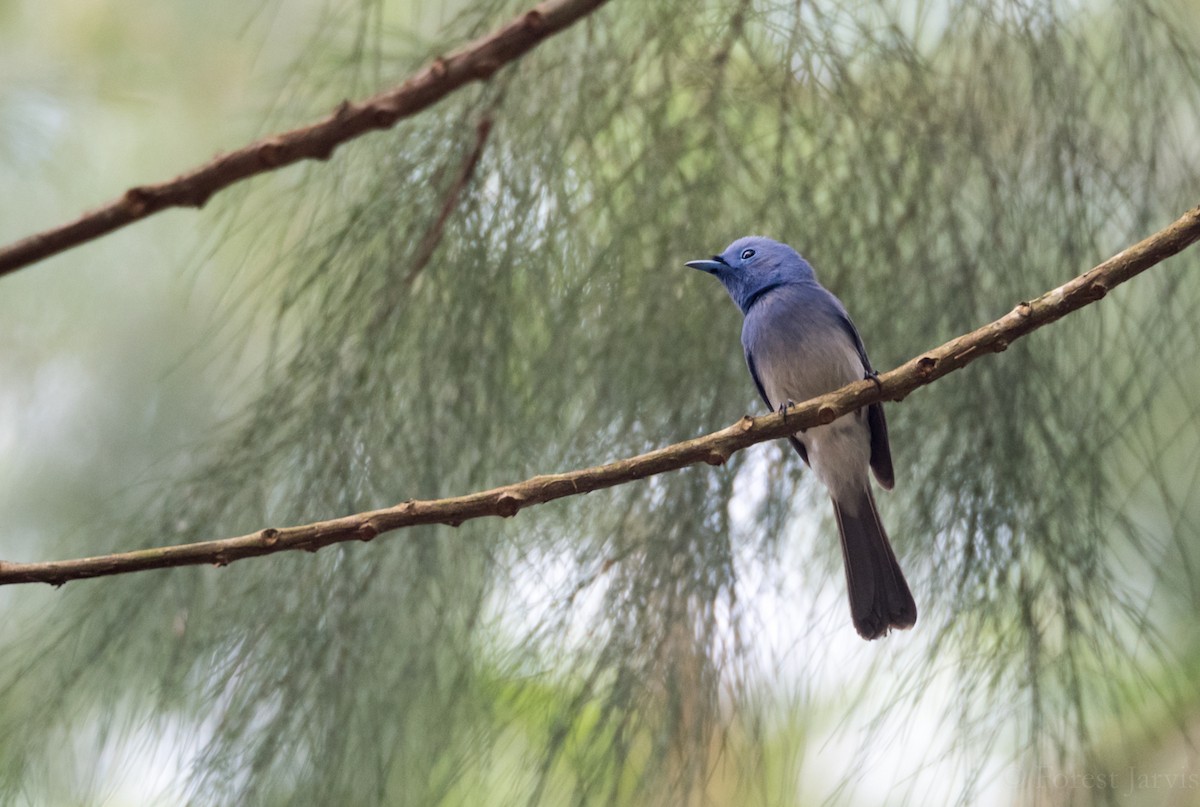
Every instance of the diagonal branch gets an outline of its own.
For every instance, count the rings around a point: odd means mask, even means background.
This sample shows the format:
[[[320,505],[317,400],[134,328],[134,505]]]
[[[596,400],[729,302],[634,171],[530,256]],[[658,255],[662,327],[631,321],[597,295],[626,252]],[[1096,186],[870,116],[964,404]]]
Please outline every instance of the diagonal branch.
[[[452,498],[405,502],[393,507],[300,526],[267,528],[244,536],[70,560],[34,563],[0,563],[0,585],[41,581],[58,585],[70,580],[127,573],[149,569],[202,564],[222,566],[239,559],[297,549],[315,551],[330,544],[355,540],[368,541],[383,533],[417,525],[443,523],[457,526],[466,520],[490,516],[512,517],[525,507],[621,484],[700,463],[723,464],[732,453],[754,444],[788,435],[803,428],[824,424],[870,403],[902,399],[910,392],[964,366],[986,354],[1004,351],[1013,340],[1104,297],[1112,288],[1200,240],[1200,207],[1193,208],[1171,225],[1063,285],[1029,302],[1022,302],[1003,317],[937,347],[872,380],[859,381],[776,414],[744,418],[723,430],[630,458],[582,470],[539,476],[511,485]]]
[[[474,175],[493,125],[492,117],[489,113],[476,125],[476,141],[472,150],[462,165],[447,194],[437,217],[425,235],[412,262],[411,268],[404,280],[405,286],[412,286],[426,266],[443,238],[446,225],[459,202],[461,196]]]
[[[247,178],[307,159],[327,160],[336,147],[371,130],[388,129],[400,120],[426,109],[467,83],[490,78],[498,69],[524,55],[541,42],[589,14],[608,0],[548,0],[494,31],[445,56],[439,57],[400,85],[359,102],[344,101],[333,113],[316,123],[263,138],[165,182],[129,188],[122,196],[70,222],[32,235],[0,249],[0,276],[107,234],[169,207],[202,207],[213,194]]]

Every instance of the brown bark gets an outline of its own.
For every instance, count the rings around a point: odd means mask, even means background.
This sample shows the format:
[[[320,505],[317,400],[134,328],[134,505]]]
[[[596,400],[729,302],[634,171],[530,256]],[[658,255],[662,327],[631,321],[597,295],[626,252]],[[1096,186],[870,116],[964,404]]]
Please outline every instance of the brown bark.
[[[699,463],[722,464],[737,450],[814,425],[822,424],[876,401],[900,400],[914,390],[964,366],[986,354],[1004,351],[1014,340],[1104,297],[1112,288],[1181,251],[1200,238],[1200,207],[1195,207],[1171,225],[1068,282],[1028,302],[1021,302],[1005,316],[922,354],[875,379],[857,382],[779,413],[744,419],[720,431],[613,463],[564,473],[544,475],[490,490],[445,499],[404,502],[393,507],[300,526],[266,528],[243,536],[79,559],[34,563],[0,562],[0,584],[43,582],[59,585],[70,580],[168,567],[201,564],[225,565],[235,560],[287,550],[316,550],[333,543],[356,540],[369,541],[378,535],[414,525],[444,523],[456,526],[466,520],[488,516],[512,517],[525,507],[614,486]]]
[[[327,160],[338,146],[369,131],[385,129],[429,107],[469,82],[488,79],[500,68],[524,55],[538,44],[594,11],[608,0],[549,0],[453,53],[438,58],[398,86],[360,102],[344,101],[333,113],[316,123],[264,138],[237,150],[219,156],[203,165],[165,182],[129,188],[123,195],[67,224],[44,230],[0,249],[0,276],[102,236],[165,209],[175,207],[202,207],[213,194],[249,177],[307,159]]]

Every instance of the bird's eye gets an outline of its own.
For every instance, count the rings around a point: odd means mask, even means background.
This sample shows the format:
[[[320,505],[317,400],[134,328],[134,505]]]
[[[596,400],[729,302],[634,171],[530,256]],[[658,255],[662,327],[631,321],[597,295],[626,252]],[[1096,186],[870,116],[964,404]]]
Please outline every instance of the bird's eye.
[[[755,250],[751,249],[744,249],[739,257],[743,260],[747,260],[751,258],[755,255]]]

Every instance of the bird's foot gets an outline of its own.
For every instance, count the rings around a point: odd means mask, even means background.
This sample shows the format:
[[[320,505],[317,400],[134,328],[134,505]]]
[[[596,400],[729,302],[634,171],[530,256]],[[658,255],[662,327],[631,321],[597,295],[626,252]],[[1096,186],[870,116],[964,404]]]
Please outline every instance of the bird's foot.
[[[787,410],[791,407],[795,407],[795,401],[788,399],[777,408],[776,412],[782,416],[785,423],[787,418]]]
[[[872,369],[865,372],[864,379],[874,382],[878,389],[882,389],[883,385],[880,379],[880,374]]]

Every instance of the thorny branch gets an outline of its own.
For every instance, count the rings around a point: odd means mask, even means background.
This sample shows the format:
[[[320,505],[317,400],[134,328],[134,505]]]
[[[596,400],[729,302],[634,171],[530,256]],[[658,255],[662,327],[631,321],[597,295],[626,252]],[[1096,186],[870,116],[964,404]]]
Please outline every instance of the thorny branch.
[[[344,101],[333,113],[313,124],[266,137],[237,150],[218,156],[205,164],[163,183],[132,187],[120,197],[68,223],[31,235],[0,249],[0,276],[107,234],[170,207],[202,207],[212,195],[244,179],[307,159],[326,160],[340,144],[374,130],[382,130],[435,104],[465,84],[490,78],[497,70],[520,57],[552,35],[568,27],[604,4],[608,0],[548,0],[494,31],[445,56],[439,57],[400,85],[359,102]]]
[[[621,484],[700,463],[723,464],[735,451],[809,427],[826,423],[866,405],[883,400],[902,400],[908,393],[966,365],[985,354],[1004,351],[1012,341],[1104,297],[1113,288],[1200,240],[1200,205],[1164,229],[1066,283],[1029,302],[1021,302],[1005,316],[920,355],[873,380],[860,381],[778,413],[742,420],[717,432],[604,465],[564,473],[536,476],[523,482],[451,498],[407,502],[388,508],[305,525],[280,528],[268,527],[244,536],[77,559],[34,563],[0,563],[0,585],[43,581],[57,586],[71,580],[177,566],[204,564],[225,565],[236,560],[288,550],[316,550],[334,543],[356,540],[369,541],[381,534],[416,525],[441,523],[456,526],[467,520],[489,516],[512,517],[525,507]]]

